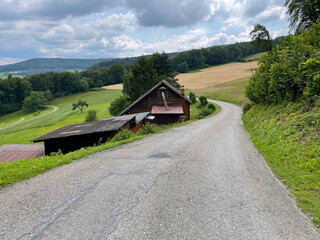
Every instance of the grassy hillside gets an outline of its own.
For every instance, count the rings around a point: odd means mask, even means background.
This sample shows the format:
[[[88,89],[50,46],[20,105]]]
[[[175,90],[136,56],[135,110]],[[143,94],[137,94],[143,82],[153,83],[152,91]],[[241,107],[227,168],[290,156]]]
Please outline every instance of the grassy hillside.
[[[23,76],[41,73],[49,72],[51,71],[56,72],[60,72],[72,70],[79,70],[86,69],[95,64],[104,61],[109,61],[113,59],[78,59],[56,58],[36,58],[8,65],[0,66],[0,76],[5,77],[9,74]]]
[[[66,125],[75,124],[84,122],[87,109],[87,107],[82,114],[78,109],[72,112],[72,104],[76,102],[80,99],[85,100],[89,105],[89,109],[97,110],[97,114],[99,119],[111,117],[108,108],[111,101],[122,94],[120,90],[103,90],[99,91],[92,91],[80,94],[70,96],[54,100],[48,104],[59,107],[58,111],[38,119],[5,129],[0,131],[1,136],[0,141],[0,147],[4,144],[30,144],[29,141],[40,136]],[[24,117],[31,117],[28,115],[21,111],[0,119],[0,124],[13,122]]]
[[[197,96],[199,96],[203,95],[210,99],[218,100],[223,101],[229,102],[237,105],[240,106],[245,102],[249,100],[248,99],[245,95],[245,88],[248,83],[249,79],[249,77],[244,77],[246,78],[237,79],[233,81],[219,84],[214,86],[202,89],[198,89],[194,91]]]
[[[296,197],[298,204],[303,210],[308,211],[316,224],[320,227],[320,137],[320,101],[315,108],[302,103],[294,103],[268,106],[258,105],[253,106],[243,117],[244,126],[249,132],[255,145],[268,163],[273,171],[282,181],[288,185],[292,194]]]

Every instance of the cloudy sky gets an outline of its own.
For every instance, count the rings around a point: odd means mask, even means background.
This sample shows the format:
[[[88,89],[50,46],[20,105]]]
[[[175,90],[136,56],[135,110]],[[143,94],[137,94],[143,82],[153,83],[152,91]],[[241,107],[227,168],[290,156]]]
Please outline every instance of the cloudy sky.
[[[0,0],[0,65],[37,57],[99,58],[137,56],[157,52],[173,52],[250,40],[249,33],[256,22],[265,25],[273,37],[288,34],[288,18],[283,5],[285,0],[151,0]]]

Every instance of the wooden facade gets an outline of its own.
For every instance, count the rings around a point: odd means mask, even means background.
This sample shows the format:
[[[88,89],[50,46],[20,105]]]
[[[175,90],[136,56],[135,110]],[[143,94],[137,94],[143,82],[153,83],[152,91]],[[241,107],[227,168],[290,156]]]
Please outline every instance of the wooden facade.
[[[191,101],[178,90],[166,81],[164,80],[158,84],[141,97],[119,115],[142,113],[140,112],[150,112],[153,117],[156,117],[152,120],[149,121],[156,124],[170,124],[178,122],[182,120],[190,120],[190,107]],[[182,109],[181,112],[175,110],[177,109]],[[154,112],[153,109],[158,109]]]

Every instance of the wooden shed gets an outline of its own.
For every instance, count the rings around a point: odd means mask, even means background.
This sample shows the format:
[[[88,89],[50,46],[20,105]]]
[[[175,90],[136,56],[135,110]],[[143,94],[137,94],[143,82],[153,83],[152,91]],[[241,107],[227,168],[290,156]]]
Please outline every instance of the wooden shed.
[[[93,146],[96,144],[105,142],[112,138],[118,131],[122,129],[126,129],[131,130],[135,132],[141,128],[146,118],[149,114],[149,112],[142,112],[142,113],[116,117],[112,118],[103,119],[95,122],[91,122],[66,126],[49,133],[33,140],[30,141],[35,142],[39,142],[43,141],[45,148],[45,154],[48,155],[52,152],[58,152],[59,148],[64,154],[84,147]]]
[[[126,114],[134,114],[144,112],[150,112],[154,119],[150,122],[157,124],[170,124],[185,121],[190,119],[190,104],[192,104],[188,97],[184,96],[184,91],[179,91],[169,83],[167,81],[163,80],[151,89],[132,104],[129,107],[119,114],[120,117]]]

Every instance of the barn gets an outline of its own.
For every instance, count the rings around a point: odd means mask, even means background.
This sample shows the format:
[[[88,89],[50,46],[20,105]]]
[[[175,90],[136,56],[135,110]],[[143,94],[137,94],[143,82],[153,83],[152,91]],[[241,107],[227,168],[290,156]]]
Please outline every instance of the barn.
[[[69,152],[74,151],[83,147],[93,146],[96,144],[105,142],[112,138],[116,133],[122,129],[126,129],[130,130],[134,132],[138,131],[142,126],[146,118],[149,114],[149,112],[141,112],[143,113],[133,114],[118,117],[103,119],[98,121],[79,124],[71,125],[66,126],[44,135],[38,138],[31,140],[33,142],[44,142],[45,150],[45,154],[48,155],[52,152],[58,152],[59,148],[64,154]]]
[[[119,114],[119,116],[123,116],[126,114],[134,114],[144,112],[150,112],[153,117],[152,123],[159,124],[170,124],[190,120],[190,104],[192,104],[188,97],[184,96],[184,88],[181,88],[181,91],[178,90],[165,80],[163,80],[151,89],[132,104],[129,107]]]

